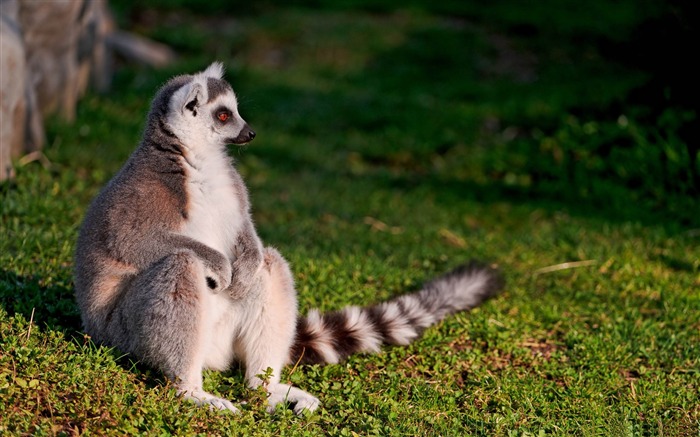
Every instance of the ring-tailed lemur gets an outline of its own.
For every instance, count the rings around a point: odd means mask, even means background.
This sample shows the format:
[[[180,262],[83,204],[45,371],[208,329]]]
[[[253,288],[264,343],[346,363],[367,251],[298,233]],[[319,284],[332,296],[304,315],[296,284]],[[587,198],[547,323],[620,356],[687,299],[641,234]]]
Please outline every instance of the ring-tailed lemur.
[[[75,278],[76,294],[85,330],[96,342],[113,346],[163,371],[185,397],[199,404],[236,411],[232,403],[202,390],[202,369],[226,370],[235,359],[244,363],[246,380],[254,388],[263,382],[257,377],[271,367],[273,374],[265,386],[269,392],[268,409],[285,400],[294,405],[294,412],[317,409],[319,399],[301,390],[279,382],[282,366],[298,361],[334,363],[355,352],[378,352],[382,344],[406,344],[417,338],[422,330],[454,312],[472,308],[502,289],[501,277],[492,269],[472,262],[426,284],[421,291],[365,308],[351,307],[323,315],[312,309],[305,318],[297,318],[297,298],[288,264],[275,249],[264,247],[253,225],[246,188],[227,153],[226,144],[246,144],[256,135],[238,113],[236,95],[223,77],[222,64],[214,63],[201,73],[175,77],[165,84],[154,97],[141,143],[123,167],[90,205],[81,228],[75,255]]]

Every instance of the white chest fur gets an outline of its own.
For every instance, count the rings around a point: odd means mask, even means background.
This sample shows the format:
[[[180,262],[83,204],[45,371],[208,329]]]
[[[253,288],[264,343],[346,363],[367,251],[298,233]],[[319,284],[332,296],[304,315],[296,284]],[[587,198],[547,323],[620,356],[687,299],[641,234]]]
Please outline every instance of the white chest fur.
[[[235,241],[244,219],[240,198],[241,193],[236,193],[236,186],[231,175],[232,170],[230,158],[223,153],[218,151],[204,155],[188,155],[187,176],[188,216],[183,229],[184,234],[213,248],[218,250],[232,260]]]

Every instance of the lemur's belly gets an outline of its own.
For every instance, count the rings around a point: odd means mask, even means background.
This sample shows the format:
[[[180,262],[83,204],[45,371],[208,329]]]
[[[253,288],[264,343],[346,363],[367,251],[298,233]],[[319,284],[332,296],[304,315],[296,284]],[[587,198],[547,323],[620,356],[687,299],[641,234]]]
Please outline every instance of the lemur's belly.
[[[225,370],[229,368],[234,360],[244,358],[241,354],[245,348],[246,339],[257,338],[257,333],[261,328],[258,321],[264,319],[263,314],[267,300],[257,298],[254,294],[249,296],[242,300],[231,300],[224,291],[220,293],[207,293],[203,294],[201,310],[202,310],[202,356],[204,369]],[[279,323],[290,323],[294,320],[296,308],[295,301],[287,305],[290,309],[290,318]]]
[[[203,319],[202,329],[206,330],[202,334],[203,345],[202,349],[203,357],[203,367],[216,370],[227,370],[235,359],[234,352],[234,340],[239,329],[240,319],[237,314],[241,309],[223,293],[213,294],[207,293],[202,301]]]

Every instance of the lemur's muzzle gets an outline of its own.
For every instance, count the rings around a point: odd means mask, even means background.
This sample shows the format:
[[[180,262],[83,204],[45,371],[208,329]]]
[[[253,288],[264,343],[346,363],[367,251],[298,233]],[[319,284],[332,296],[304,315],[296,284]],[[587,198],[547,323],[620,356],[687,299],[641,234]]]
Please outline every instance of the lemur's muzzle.
[[[231,140],[231,143],[240,145],[245,144],[251,141],[255,138],[256,134],[250,127],[246,124],[238,135],[238,136]]]

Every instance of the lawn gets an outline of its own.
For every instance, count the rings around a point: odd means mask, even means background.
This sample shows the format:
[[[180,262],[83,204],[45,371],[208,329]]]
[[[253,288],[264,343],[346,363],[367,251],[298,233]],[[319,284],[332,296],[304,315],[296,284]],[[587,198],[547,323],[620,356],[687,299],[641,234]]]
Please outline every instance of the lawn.
[[[143,8],[122,0],[112,2],[120,26],[168,44],[180,54],[177,63],[160,71],[122,64],[109,94],[88,94],[80,103],[75,124],[49,120],[46,168],[37,162],[18,167],[16,182],[0,186],[0,435],[130,434],[165,435],[470,435],[697,436],[700,431],[700,212],[697,159],[683,130],[697,117],[675,88],[653,87],[659,75],[635,56],[644,23],[663,23],[669,7],[663,2],[542,2],[526,9],[504,0],[483,8],[456,1],[428,2],[310,1],[294,1],[283,7],[268,1],[240,12],[223,0],[206,3],[158,0]],[[256,224],[264,242],[278,248],[293,265],[301,311],[367,304],[417,289],[422,282],[473,257],[500,265],[507,282],[505,293],[474,311],[447,318],[409,347],[388,347],[379,355],[355,356],[338,365],[288,368],[283,378],[320,397],[323,408],[302,418],[283,408],[268,416],[262,394],[245,389],[241,370],[205,373],[205,389],[244,404],[240,415],[211,411],[180,400],[161,374],[118,352],[94,344],[83,334],[73,294],[72,257],[80,222],[88,204],[138,144],[151,95],[171,76],[200,69],[220,59],[239,98],[241,113],[259,134],[251,145],[230,150],[249,187]],[[667,90],[664,104],[653,101],[657,89]]]

